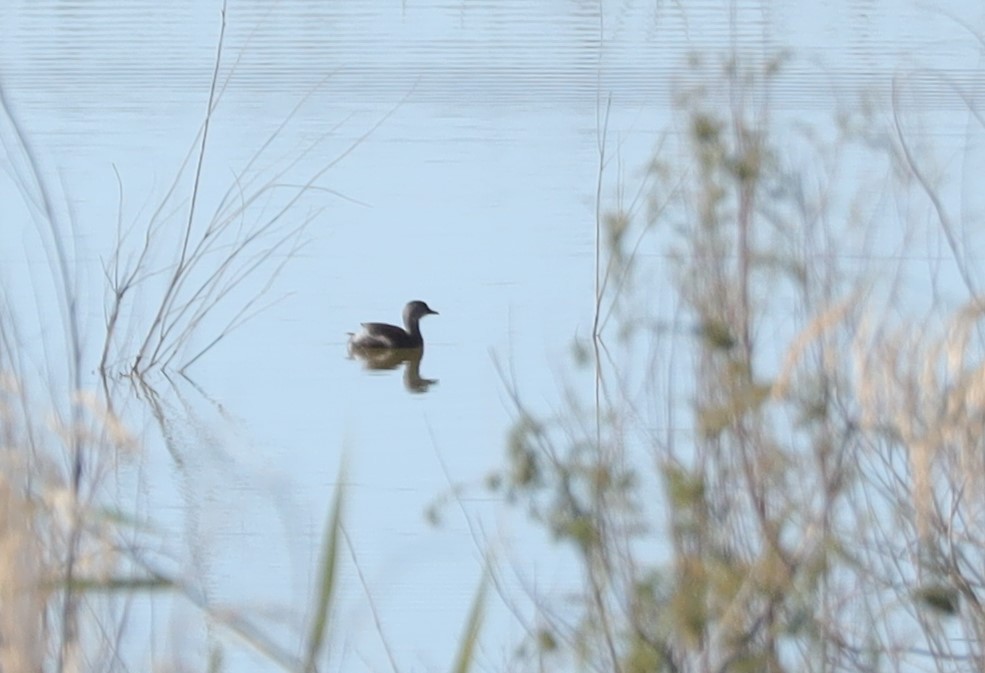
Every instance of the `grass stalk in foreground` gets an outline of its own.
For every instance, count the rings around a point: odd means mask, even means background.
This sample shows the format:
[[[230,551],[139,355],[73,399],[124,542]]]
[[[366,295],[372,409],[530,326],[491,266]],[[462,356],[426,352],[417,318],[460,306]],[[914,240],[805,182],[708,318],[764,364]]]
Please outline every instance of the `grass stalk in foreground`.
[[[311,673],[317,669],[316,663],[323,649],[328,628],[332,601],[334,597],[342,530],[342,514],[344,498],[345,469],[339,471],[339,481],[328,517],[323,541],[317,592],[313,609],[313,616],[305,646],[305,657],[302,668],[305,673]]]
[[[468,673],[474,662],[476,650],[484,616],[485,603],[489,580],[489,572],[487,568],[484,573],[470,609],[464,632],[461,637],[457,654],[452,669],[452,673]]]

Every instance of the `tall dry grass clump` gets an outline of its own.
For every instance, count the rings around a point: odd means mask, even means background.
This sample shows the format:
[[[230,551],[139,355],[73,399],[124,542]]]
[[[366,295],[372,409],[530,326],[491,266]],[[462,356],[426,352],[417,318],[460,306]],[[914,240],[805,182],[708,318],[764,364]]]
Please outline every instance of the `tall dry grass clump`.
[[[115,632],[102,617],[113,619],[86,592],[106,590],[120,577],[119,526],[106,511],[105,476],[131,454],[134,444],[102,398],[83,395],[83,339],[80,319],[79,276],[73,253],[74,228],[61,216],[39,166],[37,157],[0,86],[0,128],[11,169],[10,178],[21,193],[41,250],[47,255],[50,286],[43,291],[35,284],[37,325],[22,318],[24,307],[10,299],[33,296],[24,288],[11,293],[7,276],[0,280],[0,408],[0,504],[0,551],[2,608],[0,612],[0,665],[5,670],[86,670],[94,660],[83,654],[82,641],[93,637],[107,653],[106,642]],[[100,619],[82,620],[80,615],[100,615]],[[23,335],[26,331],[36,336],[31,344]]]
[[[867,552],[880,561],[884,572],[873,574],[880,585],[894,588],[913,599],[910,603],[901,600],[901,608],[929,634],[928,650],[943,660],[980,662],[978,644],[985,644],[985,613],[981,593],[985,586],[985,447],[982,430],[985,419],[985,348],[982,339],[983,300],[978,297],[957,311],[939,328],[929,324],[906,324],[883,330],[877,337],[868,329],[856,353],[856,392],[860,409],[860,429],[869,439],[863,457],[868,471],[887,477],[869,482],[869,491],[884,504],[894,527],[872,528]],[[921,608],[928,607],[950,620],[930,619]],[[908,582],[900,591],[903,578]]]
[[[0,400],[2,451],[0,455],[0,632],[0,666],[4,671],[91,670],[98,660],[104,665],[117,645],[121,614],[106,598],[137,579],[128,569],[125,550],[132,531],[116,513],[106,488],[114,469],[130,461],[136,448],[135,440],[95,396],[80,397],[75,401],[80,413],[63,414],[59,405],[37,397],[14,375],[8,349],[0,359],[4,384]],[[85,454],[84,469],[78,471],[75,452]],[[2,318],[4,335],[10,333],[9,317]]]

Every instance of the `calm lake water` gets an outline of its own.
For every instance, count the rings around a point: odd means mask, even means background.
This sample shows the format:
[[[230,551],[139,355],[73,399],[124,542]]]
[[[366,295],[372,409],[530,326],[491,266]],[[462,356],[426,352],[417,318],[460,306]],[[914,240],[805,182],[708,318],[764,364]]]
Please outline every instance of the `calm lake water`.
[[[256,222],[283,207],[290,185],[314,185],[284,218],[302,224],[304,246],[285,263],[266,299],[274,305],[220,342],[188,372],[191,380],[154,378],[158,408],[139,392],[120,393],[121,413],[143,442],[137,458],[119,465],[113,479],[114,506],[149,522],[155,561],[189,581],[210,604],[245,614],[292,652],[308,614],[325,519],[344,464],[347,543],[333,630],[332,666],[375,671],[388,668],[384,639],[403,670],[442,670],[449,666],[488,551],[510,569],[503,587],[521,607],[492,596],[479,665],[501,671],[522,633],[526,586],[562,591],[575,572],[566,555],[480,486],[487,474],[504,463],[506,437],[515,414],[495,362],[508,366],[523,397],[544,413],[561,409],[562,385],[591,396],[591,377],[572,366],[571,344],[591,333],[600,109],[611,96],[605,193],[611,203],[619,185],[637,185],[662,137],[683,132],[673,107],[676,92],[700,85],[721,86],[720,69],[688,65],[692,54],[713,65],[732,50],[753,66],[789,49],[789,61],[768,92],[777,119],[831,130],[837,114],[871,100],[885,120],[895,81],[914,135],[949,152],[963,147],[965,166],[981,166],[980,130],[969,132],[968,102],[983,106],[982,44],[959,21],[985,32],[977,3],[951,3],[947,11],[885,0],[845,0],[833,3],[491,2],[315,3],[230,1],[218,80],[223,84],[206,147],[198,212],[209,216],[229,190],[234,200],[246,192],[240,172],[255,158],[248,176],[288,186],[260,198],[242,219]],[[120,226],[144,226],[194,145],[206,110],[219,30],[219,5],[211,2],[12,2],[0,6],[0,85],[51,189],[79,291],[87,374],[98,367],[106,314],[104,267]],[[15,177],[26,169],[4,120],[0,282],[19,325],[24,360],[40,384],[65,347],[46,235],[41,233]],[[419,375],[438,382],[422,393],[407,390],[402,370],[370,371],[345,356],[345,335],[365,320],[397,322],[404,302],[420,298],[441,313],[422,322],[427,345]],[[133,635],[136,661],[180,648],[193,667],[205,660],[210,636],[199,609],[166,595],[136,611],[153,614],[155,648]],[[269,277],[243,284],[195,333],[192,346],[203,347]],[[161,280],[155,276],[125,318],[124,332],[136,343],[155,308]],[[228,670],[266,670],[272,663],[235,639],[226,639]],[[423,516],[429,504],[459,482],[470,486],[436,529]],[[639,253],[660,280],[663,241],[647,239]],[[189,206],[185,195],[174,202],[163,227],[179,233]],[[190,168],[177,188],[190,194]],[[960,187],[953,197],[978,207]]]

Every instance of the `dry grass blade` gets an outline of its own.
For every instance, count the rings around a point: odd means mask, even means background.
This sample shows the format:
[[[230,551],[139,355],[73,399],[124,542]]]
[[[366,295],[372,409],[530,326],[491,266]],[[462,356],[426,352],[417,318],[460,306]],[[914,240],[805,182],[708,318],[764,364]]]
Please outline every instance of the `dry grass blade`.
[[[311,672],[316,670],[316,662],[323,648],[329,620],[329,613],[333,598],[339,557],[342,521],[342,512],[344,500],[343,478],[340,478],[326,526],[322,549],[318,587],[314,609],[314,615],[308,635],[305,650],[305,658],[302,671]],[[341,469],[339,475],[344,476],[345,470]]]
[[[123,592],[126,596],[138,591],[144,592],[175,589],[175,584],[172,579],[159,575],[127,577],[122,576],[105,579],[89,579],[76,577],[73,581],[73,590],[90,593],[104,593]]]
[[[195,169],[194,181],[192,189],[188,214],[178,264],[175,266],[171,280],[167,287],[157,314],[152,325],[138,354],[138,360],[142,359],[161,323],[166,317],[174,300],[176,291],[180,286],[180,280],[186,268],[190,243],[194,228],[196,207],[200,190],[202,172],[210,127],[214,110],[219,69],[221,63],[226,25],[226,2],[222,7],[219,34],[207,108]]]

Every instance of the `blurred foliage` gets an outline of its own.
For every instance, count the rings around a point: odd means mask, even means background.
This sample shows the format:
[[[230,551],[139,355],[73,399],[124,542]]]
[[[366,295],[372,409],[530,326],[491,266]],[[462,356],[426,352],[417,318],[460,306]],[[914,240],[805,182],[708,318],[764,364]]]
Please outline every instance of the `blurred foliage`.
[[[686,671],[910,670],[919,659],[932,659],[941,670],[963,670],[960,664],[981,660],[985,644],[984,580],[967,545],[957,545],[941,514],[922,510],[919,495],[940,486],[966,539],[985,541],[980,517],[958,496],[964,487],[918,477],[930,462],[911,440],[929,426],[913,425],[922,397],[948,389],[944,383],[909,393],[910,382],[930,380],[880,329],[866,331],[862,302],[872,277],[844,273],[830,250],[850,243],[855,224],[828,221],[838,156],[853,143],[891,167],[900,159],[869,122],[858,121],[824,147],[810,129],[803,132],[817,155],[793,165],[769,108],[769,83],[782,72],[785,53],[756,70],[728,60],[720,69],[721,88],[698,86],[679,95],[679,112],[688,131],[676,158],[655,157],[644,178],[647,212],[621,202],[601,214],[599,231],[607,266],[596,300],[599,312],[616,317],[615,333],[644,343],[650,358],[641,372],[639,352],[613,353],[605,341],[605,319],[596,340],[576,340],[572,353],[575,366],[595,374],[595,395],[590,403],[569,392],[565,412],[539,416],[513,391],[518,416],[508,441],[508,463],[487,484],[527,509],[533,521],[575,553],[583,582],[556,605],[550,596],[531,596],[542,623],[521,651],[537,670]],[[656,230],[667,243],[678,318],[650,317],[661,288],[640,283],[639,243]],[[955,645],[929,616],[957,617],[970,601],[978,609],[962,626],[967,645]],[[881,378],[869,374],[873,348],[894,368]],[[832,185],[811,186],[814,165],[825,163]],[[892,417],[869,411],[884,408],[891,398],[901,411]],[[913,573],[939,578],[911,587]],[[934,523],[940,544],[926,544]],[[927,405],[939,414],[939,397]]]

